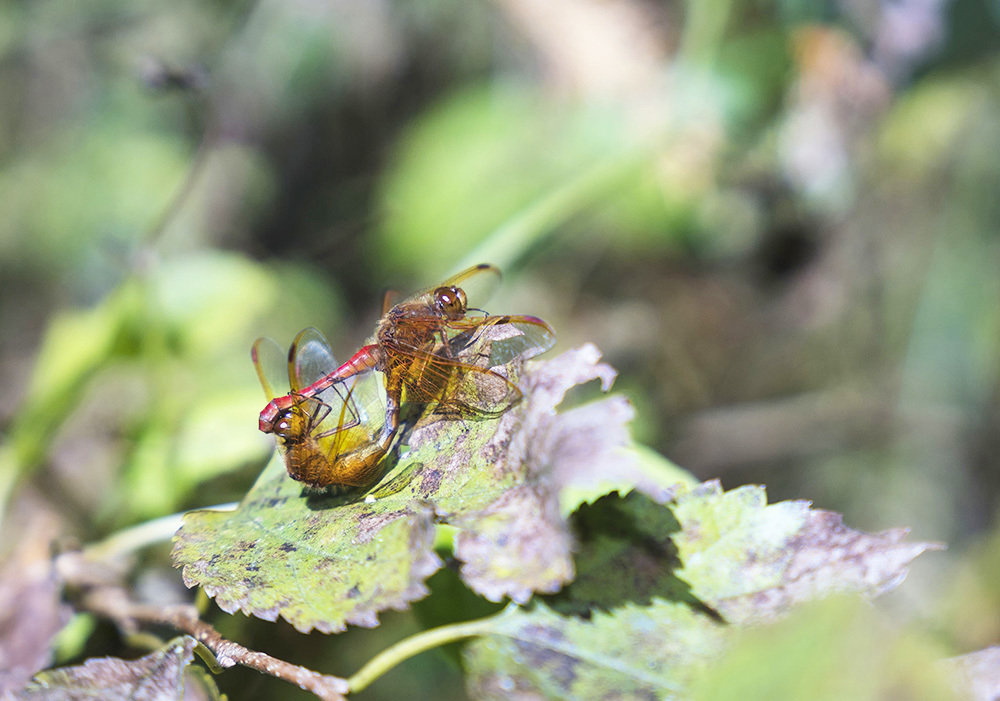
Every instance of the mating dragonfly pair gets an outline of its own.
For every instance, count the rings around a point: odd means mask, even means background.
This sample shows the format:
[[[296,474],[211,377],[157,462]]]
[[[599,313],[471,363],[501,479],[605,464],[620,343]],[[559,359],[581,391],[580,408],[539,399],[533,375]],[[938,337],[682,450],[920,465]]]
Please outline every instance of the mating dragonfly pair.
[[[370,341],[339,367],[324,337],[312,327],[299,333],[286,356],[272,339],[260,338],[251,349],[254,364],[269,401],[258,419],[261,432],[273,433],[283,450],[288,475],[312,487],[366,487],[380,476],[379,463],[387,453],[400,425],[400,406],[405,402],[434,405],[436,412],[463,417],[496,417],[520,402],[521,392],[506,374],[510,363],[542,353],[554,344],[555,334],[546,322],[531,316],[490,316],[469,302],[482,303],[501,280],[496,267],[482,263],[394,305],[387,294],[382,316]],[[290,393],[279,396],[286,362]]]

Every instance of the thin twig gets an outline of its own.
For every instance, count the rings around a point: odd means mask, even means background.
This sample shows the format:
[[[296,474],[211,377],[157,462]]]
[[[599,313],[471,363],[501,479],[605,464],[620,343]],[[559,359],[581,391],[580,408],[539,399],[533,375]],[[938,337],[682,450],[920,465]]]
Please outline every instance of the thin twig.
[[[65,553],[59,557],[59,570],[69,585],[82,590],[76,607],[112,621],[124,634],[132,634],[142,625],[165,625],[189,634],[213,653],[220,667],[227,668],[238,664],[292,683],[326,701],[342,701],[349,688],[347,681],[341,678],[323,674],[247,648],[225,638],[211,625],[201,620],[195,606],[186,604],[162,605],[143,604],[133,601],[123,586],[108,583],[107,573],[95,572],[96,563],[88,561],[79,553]]]

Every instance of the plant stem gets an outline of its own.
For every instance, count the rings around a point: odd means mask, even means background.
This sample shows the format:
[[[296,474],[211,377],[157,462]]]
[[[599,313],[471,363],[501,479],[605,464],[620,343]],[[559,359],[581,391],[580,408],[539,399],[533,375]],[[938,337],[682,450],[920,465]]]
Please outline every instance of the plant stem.
[[[457,624],[446,625],[416,634],[397,643],[377,655],[364,665],[360,670],[346,681],[351,692],[361,691],[382,675],[398,664],[424,651],[452,642],[489,633],[492,629],[494,620],[498,615]]]
[[[115,622],[123,632],[133,631],[140,623],[166,625],[187,633],[214,654],[219,667],[228,668],[238,664],[295,684],[326,701],[341,701],[348,688],[347,683],[341,678],[323,674],[250,649],[224,638],[210,625],[199,618],[197,610],[192,606],[183,604],[162,606],[143,604],[132,601],[125,590],[117,586],[99,586],[86,591],[78,607]]]
[[[135,525],[112,534],[104,540],[87,547],[85,553],[88,558],[96,560],[116,559],[148,546],[169,540],[181,526],[185,512],[180,512]],[[208,510],[225,511],[236,509],[238,503],[229,503],[204,508]]]
[[[679,61],[692,66],[696,65],[708,69],[714,62],[732,12],[733,0],[721,0],[709,3],[688,0],[685,4],[685,20],[677,56]]]
[[[502,269],[508,268],[528,248],[545,234],[564,221],[577,214],[588,205],[601,199],[609,192],[613,191],[632,174],[650,160],[649,151],[635,149],[601,160],[564,184],[550,191],[522,210],[482,241],[457,269],[462,269],[486,260],[495,264]]]

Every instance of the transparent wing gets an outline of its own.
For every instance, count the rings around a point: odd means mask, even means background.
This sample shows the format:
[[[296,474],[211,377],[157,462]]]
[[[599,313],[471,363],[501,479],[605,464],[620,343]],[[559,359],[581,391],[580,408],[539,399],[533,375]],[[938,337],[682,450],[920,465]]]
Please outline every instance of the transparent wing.
[[[299,391],[331,372],[337,369],[338,365],[328,343],[323,335],[317,329],[311,327],[301,330],[293,342],[288,353],[288,376],[293,391]]]
[[[454,286],[462,288],[466,294],[469,309],[480,309],[484,306],[500,284],[502,276],[498,268],[489,264],[479,264],[461,272],[436,285],[429,287],[410,296],[401,303],[405,304],[425,298],[429,308],[433,301],[433,291],[439,287]]]
[[[463,271],[443,282],[440,286],[455,286],[463,289],[466,293],[469,309],[483,309],[501,283],[502,275],[498,268],[489,264],[479,264]]]
[[[286,354],[275,341],[269,338],[259,338],[252,346],[251,355],[256,372],[268,400],[287,394]]]
[[[311,396],[302,406],[314,417],[320,418],[312,429],[312,435],[332,458],[339,454],[372,440],[381,432],[385,422],[385,393],[381,374],[370,371],[335,382]],[[319,331],[313,328],[307,328],[300,332],[293,342],[288,355],[288,369],[293,390],[298,391],[309,386],[337,368],[337,363],[327,341]]]
[[[537,317],[505,315],[474,318],[467,318],[447,322],[449,345],[453,353],[460,357],[470,355],[487,356],[477,363],[489,367],[504,365],[517,359],[526,360],[549,350],[555,343],[555,332],[547,323]]]
[[[385,413],[386,405],[383,373],[368,371],[351,377],[336,383],[318,393],[317,398],[331,406],[331,411],[319,425],[314,435],[331,457],[348,452],[377,441],[385,426]]]
[[[403,401],[421,403],[436,402],[439,406],[438,411],[449,410],[462,415],[497,416],[521,400],[521,391],[508,376],[513,368],[508,365],[491,366],[489,334],[477,335],[477,342],[469,342],[456,353],[453,348],[440,344],[429,350],[397,349],[398,354],[409,358],[407,372],[402,381],[404,390]]]

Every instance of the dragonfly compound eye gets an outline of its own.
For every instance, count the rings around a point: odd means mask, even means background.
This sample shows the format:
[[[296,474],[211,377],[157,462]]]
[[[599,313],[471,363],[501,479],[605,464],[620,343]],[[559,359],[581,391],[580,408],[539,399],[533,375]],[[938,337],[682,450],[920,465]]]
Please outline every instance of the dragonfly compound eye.
[[[435,304],[439,311],[446,317],[450,319],[456,319],[460,318],[465,314],[467,307],[467,298],[464,290],[455,286],[441,287],[434,291]]]
[[[307,418],[300,409],[294,407],[280,413],[274,422],[273,431],[275,435],[284,439],[289,439],[294,440],[302,437],[309,426]]]

